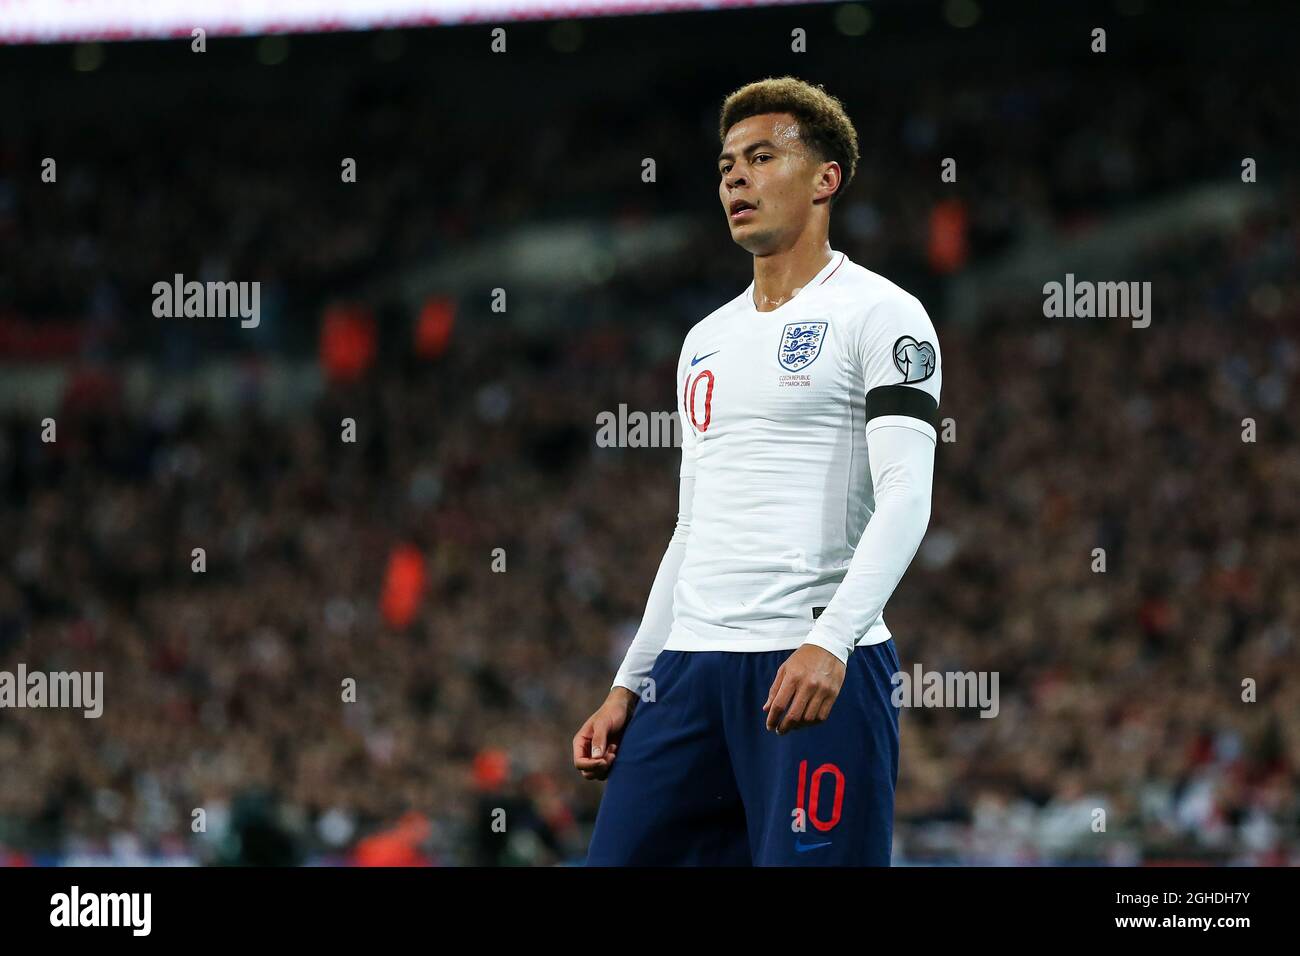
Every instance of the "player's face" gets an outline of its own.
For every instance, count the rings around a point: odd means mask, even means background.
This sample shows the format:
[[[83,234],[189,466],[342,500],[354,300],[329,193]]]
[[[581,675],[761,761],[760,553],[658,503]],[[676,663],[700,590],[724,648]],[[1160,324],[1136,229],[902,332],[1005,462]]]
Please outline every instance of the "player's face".
[[[719,195],[734,241],[755,256],[769,254],[789,246],[802,233],[813,210],[812,202],[818,179],[818,165],[810,159],[800,139],[797,122],[791,114],[772,113],[750,117],[735,124],[727,132],[718,163],[720,176]]]

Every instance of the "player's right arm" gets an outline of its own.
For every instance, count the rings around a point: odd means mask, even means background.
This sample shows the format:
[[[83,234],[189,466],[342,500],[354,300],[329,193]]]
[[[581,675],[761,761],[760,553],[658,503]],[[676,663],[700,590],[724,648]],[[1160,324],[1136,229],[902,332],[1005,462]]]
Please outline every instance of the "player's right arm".
[[[605,702],[583,725],[573,739],[574,765],[587,779],[605,779],[616,755],[619,740],[654,664],[667,639],[673,623],[674,609],[673,593],[684,558],[690,528],[696,468],[696,440],[679,397],[678,410],[684,432],[679,483],[679,505],[676,525],[653,582],[641,623],[627,651]]]
[[[680,477],[679,508],[677,523],[654,580],[640,626],[627,652],[606,700],[588,719],[574,737],[574,766],[588,779],[604,779],[613,763],[620,738],[653,665],[666,641],[673,622],[673,593],[684,556],[689,531],[694,475]]]

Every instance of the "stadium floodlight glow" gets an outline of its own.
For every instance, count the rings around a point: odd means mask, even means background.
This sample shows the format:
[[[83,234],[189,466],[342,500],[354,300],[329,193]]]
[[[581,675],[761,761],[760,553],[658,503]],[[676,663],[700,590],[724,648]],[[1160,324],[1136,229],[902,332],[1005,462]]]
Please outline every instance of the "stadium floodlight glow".
[[[5,0],[0,3],[0,44],[82,41],[155,39],[190,36],[194,29],[203,28],[208,36],[340,31],[476,23],[504,23],[516,21],[671,12],[796,3],[801,0],[572,0],[562,3],[555,0],[155,0],[142,4],[124,4],[119,0]]]

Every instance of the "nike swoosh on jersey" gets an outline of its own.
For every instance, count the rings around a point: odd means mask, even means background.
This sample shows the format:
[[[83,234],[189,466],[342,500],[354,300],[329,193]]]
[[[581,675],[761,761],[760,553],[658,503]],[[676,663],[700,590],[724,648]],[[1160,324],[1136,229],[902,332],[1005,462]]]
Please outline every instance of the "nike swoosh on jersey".
[[[692,358],[691,367],[719,352],[721,350],[716,350],[703,356],[697,356]]]

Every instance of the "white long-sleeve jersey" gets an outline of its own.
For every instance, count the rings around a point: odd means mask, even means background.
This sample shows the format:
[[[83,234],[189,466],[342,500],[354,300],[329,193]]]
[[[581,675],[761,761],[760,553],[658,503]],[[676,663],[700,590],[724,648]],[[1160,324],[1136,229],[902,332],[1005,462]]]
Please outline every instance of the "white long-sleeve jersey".
[[[773,311],[760,312],[753,303],[753,286],[694,326],[685,338],[677,369],[677,403],[683,426],[679,521],[652,588],[645,615],[614,684],[637,690],[660,651],[771,651],[815,643],[846,661],[855,645],[880,643],[892,637],[882,617],[885,604],[913,558],[928,525],[942,357],[932,323],[918,299],[836,251],[824,268],[794,297]]]

